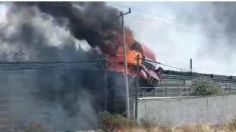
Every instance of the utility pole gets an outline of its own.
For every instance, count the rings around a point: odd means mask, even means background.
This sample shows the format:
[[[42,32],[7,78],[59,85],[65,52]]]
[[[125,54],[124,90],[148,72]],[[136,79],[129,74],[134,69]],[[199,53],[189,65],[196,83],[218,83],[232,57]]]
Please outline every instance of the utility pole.
[[[193,74],[192,71],[193,73],[192,68],[193,70],[192,62],[192,58],[190,58],[190,69],[191,79],[192,79]]]
[[[137,55],[137,78],[136,82],[135,95],[135,119],[137,122],[138,108],[138,96],[139,82],[139,68],[140,64],[139,66],[140,58],[140,57],[141,56]]]
[[[129,94],[129,88],[127,70],[127,60],[126,45],[126,33],[125,29],[124,16],[131,13],[131,8],[129,8],[129,11],[124,13],[122,10],[120,13],[122,26],[123,38],[123,44],[124,60],[125,73],[124,77],[125,81],[126,93],[126,117],[129,118],[130,118],[130,109]]]
[[[190,58],[190,70],[192,74],[192,67],[193,69],[192,64],[192,58]]]

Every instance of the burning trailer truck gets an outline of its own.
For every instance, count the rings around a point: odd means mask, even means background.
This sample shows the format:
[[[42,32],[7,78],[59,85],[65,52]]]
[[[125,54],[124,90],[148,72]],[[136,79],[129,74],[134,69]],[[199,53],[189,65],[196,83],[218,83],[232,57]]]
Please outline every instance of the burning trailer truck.
[[[127,33],[126,39],[127,47],[127,51],[126,55],[127,55],[128,75],[131,77],[135,77],[140,76],[140,84],[146,86],[155,86],[159,83],[160,79],[159,75],[162,70],[160,66],[157,70],[156,65],[157,62],[154,52],[147,47],[145,45],[141,44],[134,39],[132,33],[129,29],[126,29],[126,35]],[[125,70],[124,65],[124,55],[122,38],[121,34],[117,33],[115,33],[116,39],[115,38],[116,41],[109,45],[108,59],[106,65],[108,71],[111,71],[120,73],[124,73]],[[110,48],[112,44],[114,47]]]
[[[135,40],[132,33],[129,29],[126,29],[126,44],[127,50],[126,48],[127,54],[126,52],[127,58],[127,72],[129,80],[129,87],[130,95],[131,99],[130,104],[134,103],[135,88],[137,88],[137,78],[138,80],[138,87],[154,87],[158,85],[160,81],[160,75],[163,69],[160,67],[158,68],[156,67],[157,63],[156,58],[154,52],[144,45]],[[124,58],[124,54],[123,39],[122,34],[118,32],[111,33],[115,39],[111,42],[106,42],[106,69],[109,73],[117,82],[119,86],[114,86],[120,90],[118,91],[108,90],[113,87],[110,85],[107,87],[108,91],[108,107],[107,108],[109,112],[123,114],[125,111],[125,88],[124,77],[125,73]],[[151,88],[146,90],[148,91],[152,90]],[[112,85],[116,83],[112,82]]]

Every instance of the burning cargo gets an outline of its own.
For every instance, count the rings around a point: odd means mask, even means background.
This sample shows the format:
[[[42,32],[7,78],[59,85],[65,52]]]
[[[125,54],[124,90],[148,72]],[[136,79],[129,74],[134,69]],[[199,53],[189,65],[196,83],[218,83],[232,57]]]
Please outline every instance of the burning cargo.
[[[156,64],[156,59],[155,55],[149,48],[144,45],[141,44],[135,40],[134,39],[131,31],[127,29],[126,31],[127,37],[126,36],[127,48],[127,53],[128,75],[133,77],[140,76],[142,81],[146,83],[146,85],[154,86],[158,84],[159,80],[159,75],[160,69],[156,69],[155,62]],[[114,37],[115,39],[113,43],[108,45],[113,45],[114,47],[109,49],[108,55],[107,53],[108,58],[106,66],[108,71],[118,72],[119,73],[123,74],[125,70],[124,65],[124,59],[123,46],[121,34],[117,33],[116,32],[116,37]]]

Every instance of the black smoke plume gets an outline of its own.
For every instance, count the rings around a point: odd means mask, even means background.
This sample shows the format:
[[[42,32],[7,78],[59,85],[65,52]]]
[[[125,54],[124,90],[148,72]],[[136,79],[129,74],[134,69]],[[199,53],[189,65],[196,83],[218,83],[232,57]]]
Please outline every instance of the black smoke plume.
[[[103,52],[106,52],[107,42],[107,41],[111,40],[110,41],[114,40],[113,36],[110,34],[113,32],[121,32],[121,25],[119,19],[119,11],[114,8],[105,5],[107,4],[100,2],[75,3],[62,2],[64,3],[56,2],[58,3],[39,2],[41,3],[35,2],[32,3],[25,3],[22,5],[31,6],[36,6],[41,11],[50,15],[55,19],[56,23],[61,24],[66,24],[68,28],[75,38],[79,39],[80,40],[86,40],[94,49],[97,45]]]
[[[44,65],[35,64],[29,65],[1,65],[1,80],[0,88],[1,88],[1,96],[11,99],[11,116],[18,121],[25,122],[35,121],[42,123],[53,130],[79,129],[95,127],[97,123],[97,112],[104,110],[104,101],[105,69],[101,67],[105,64],[95,61],[103,58],[107,51],[106,47],[113,41],[112,32],[120,32],[119,11],[106,5],[107,4],[99,2],[79,3],[70,3],[66,2],[60,3],[56,2],[43,2],[21,3],[1,3],[7,8],[6,15],[6,22],[0,25],[0,43],[4,53],[1,53],[1,59],[8,61],[44,61],[48,62],[57,61],[94,61],[94,63],[60,64],[61,65],[50,64],[49,67],[58,67],[56,68],[48,68]],[[122,89],[119,88],[121,84],[116,82],[116,77],[109,78],[109,74],[107,83],[112,89],[114,96],[124,96]],[[38,68],[44,66],[45,68],[31,70],[27,69],[29,66]],[[7,68],[16,70],[2,70]],[[28,70],[18,70],[16,69],[23,69],[25,68]],[[110,84],[115,81],[114,85]]]

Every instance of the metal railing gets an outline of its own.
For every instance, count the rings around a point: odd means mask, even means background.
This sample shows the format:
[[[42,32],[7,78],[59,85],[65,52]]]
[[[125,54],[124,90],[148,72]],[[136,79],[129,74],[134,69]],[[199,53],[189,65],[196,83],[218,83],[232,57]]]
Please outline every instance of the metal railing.
[[[186,84],[186,80],[179,80],[179,82],[183,82],[185,83],[174,84],[168,83],[168,81],[165,82],[167,83],[163,83],[159,85],[156,87],[139,87],[139,97],[156,96],[164,97],[167,96],[191,96],[193,92],[193,88],[191,84]],[[232,94],[236,94],[236,84],[234,83],[219,83],[223,91],[223,94],[226,95]],[[177,82],[178,82],[178,80],[174,80]]]

